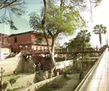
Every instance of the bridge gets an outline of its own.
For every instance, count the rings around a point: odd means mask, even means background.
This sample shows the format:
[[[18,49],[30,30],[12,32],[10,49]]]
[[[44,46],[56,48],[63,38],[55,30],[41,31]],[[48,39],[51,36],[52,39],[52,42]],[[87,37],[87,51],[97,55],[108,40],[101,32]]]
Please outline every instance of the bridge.
[[[63,49],[55,49],[55,54],[71,54],[84,53],[102,53],[104,51],[102,50],[96,50],[91,48],[81,49],[70,49],[67,48]],[[27,54],[49,54],[49,51],[47,50],[37,50],[33,51],[29,51]],[[25,52],[24,51],[24,53],[25,53]]]
[[[75,90],[76,91],[109,91],[109,52],[108,47],[101,56],[97,62],[96,60],[96,63],[94,65],[84,78]]]

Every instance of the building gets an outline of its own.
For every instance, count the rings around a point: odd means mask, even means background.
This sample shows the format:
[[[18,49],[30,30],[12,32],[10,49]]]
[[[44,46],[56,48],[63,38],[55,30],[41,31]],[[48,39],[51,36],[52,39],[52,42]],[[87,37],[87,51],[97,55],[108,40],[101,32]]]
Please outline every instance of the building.
[[[0,33],[0,60],[1,60],[7,57],[8,55],[9,57],[10,51],[10,47],[9,49],[10,43],[9,45],[8,35],[6,34]]]
[[[36,33],[36,31],[31,31],[27,32],[15,34],[11,34],[9,37],[9,41],[11,50],[11,52],[20,52],[21,50],[24,51],[29,51],[27,52],[34,51],[43,50],[47,49],[47,45],[45,40],[42,34],[40,33]],[[52,41],[51,38],[48,38],[49,43],[53,42]]]

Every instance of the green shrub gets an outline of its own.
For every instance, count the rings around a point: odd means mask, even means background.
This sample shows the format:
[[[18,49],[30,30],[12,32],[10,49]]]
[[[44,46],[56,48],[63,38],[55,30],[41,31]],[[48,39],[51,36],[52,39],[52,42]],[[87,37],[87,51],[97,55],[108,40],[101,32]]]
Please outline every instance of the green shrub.
[[[16,79],[15,78],[11,78],[9,81],[11,85],[12,86],[15,82],[16,84]]]
[[[14,90],[8,89],[6,90],[8,91],[12,91]]]
[[[41,88],[37,91],[52,91],[54,89],[52,88]]]

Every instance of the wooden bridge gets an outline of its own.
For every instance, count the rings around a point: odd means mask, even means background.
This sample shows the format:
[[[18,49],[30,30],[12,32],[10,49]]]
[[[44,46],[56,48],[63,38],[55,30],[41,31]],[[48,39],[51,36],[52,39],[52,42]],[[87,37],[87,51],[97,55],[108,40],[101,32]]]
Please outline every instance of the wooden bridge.
[[[55,54],[69,54],[82,53],[102,53],[102,51],[91,49],[93,48],[89,48],[85,49],[84,50],[82,49],[55,49]],[[34,51],[35,54],[48,54],[50,53],[46,50],[37,50],[39,51]]]
[[[102,53],[104,50],[99,51],[101,50],[96,50],[91,48],[81,49],[71,49],[65,48],[67,49],[55,49],[55,54],[72,54],[85,53]],[[23,54],[36,54],[34,55],[41,54],[49,54],[49,51],[47,50],[36,50],[34,51],[27,51],[29,52],[24,51]]]

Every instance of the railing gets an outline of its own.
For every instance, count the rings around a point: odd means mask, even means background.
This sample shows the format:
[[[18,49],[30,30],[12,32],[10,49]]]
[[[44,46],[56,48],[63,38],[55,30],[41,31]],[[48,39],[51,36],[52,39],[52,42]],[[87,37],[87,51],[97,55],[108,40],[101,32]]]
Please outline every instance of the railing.
[[[95,50],[91,48],[89,48],[82,50],[84,49],[69,49],[65,48],[67,49],[55,49],[55,54],[65,54],[78,53],[102,53],[102,51]],[[43,49],[45,50],[40,50],[28,51],[29,52],[24,51],[21,53],[34,54],[49,54],[49,51],[46,49],[47,50]]]
[[[76,91],[109,91],[109,90],[105,90],[105,86],[103,89],[103,86],[108,84],[104,84],[104,79],[106,82],[106,71],[102,71],[104,70],[108,70],[106,69],[108,68],[104,69],[106,67],[107,61],[107,59],[108,61],[107,56],[109,56],[108,52],[109,54],[108,50],[107,48],[98,60],[90,70],[81,82],[75,90]],[[103,83],[104,85],[102,85]]]

